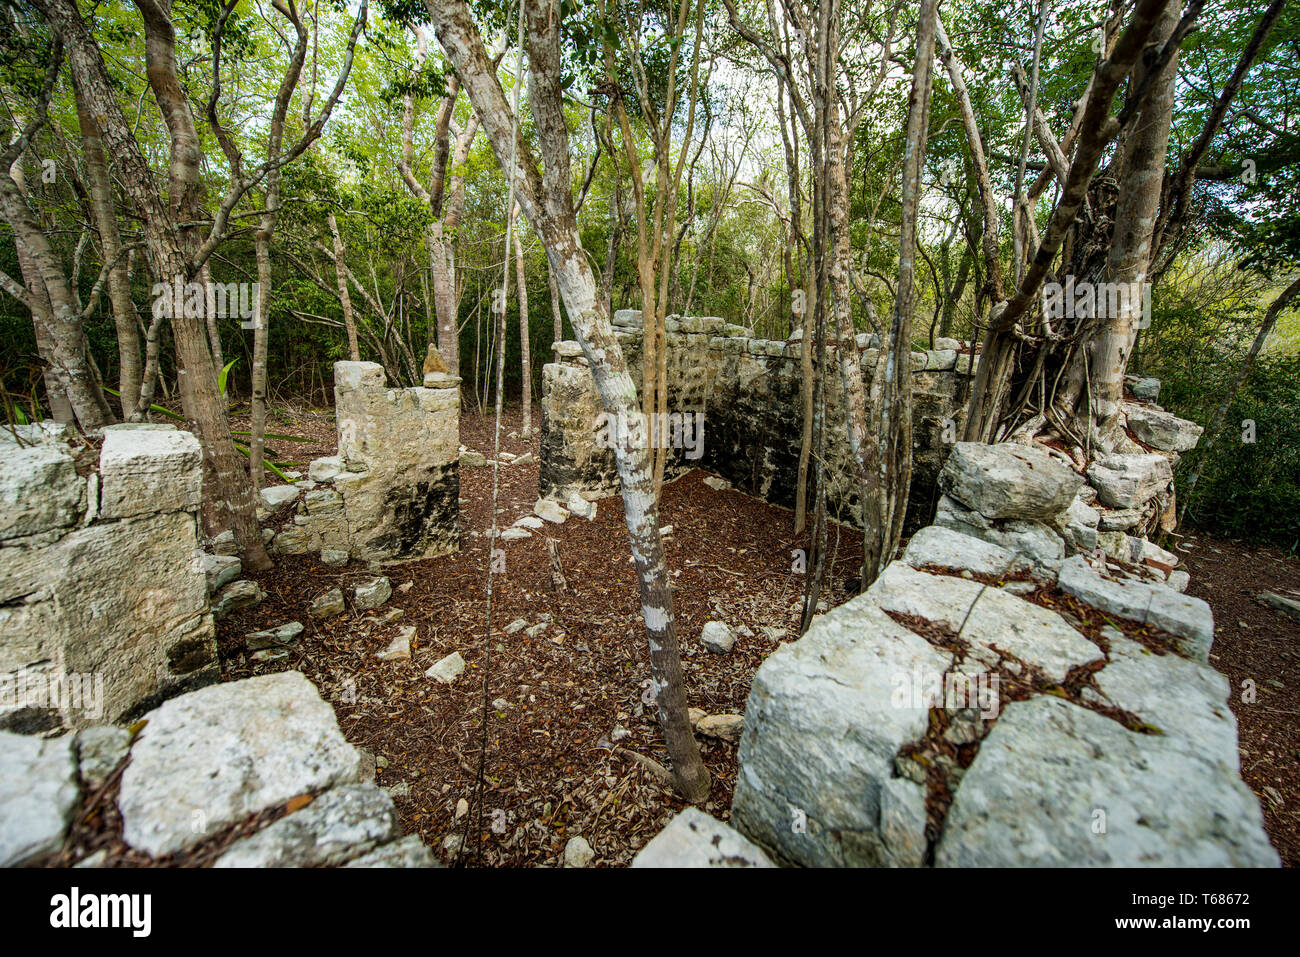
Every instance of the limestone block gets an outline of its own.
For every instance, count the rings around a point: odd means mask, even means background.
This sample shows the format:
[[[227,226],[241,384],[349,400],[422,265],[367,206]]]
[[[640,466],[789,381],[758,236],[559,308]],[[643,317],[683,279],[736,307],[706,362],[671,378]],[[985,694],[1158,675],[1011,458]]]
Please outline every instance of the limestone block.
[[[935,856],[938,867],[1039,866],[1245,867],[1278,866],[1278,856],[1266,837],[1258,801],[1219,753],[1208,754],[1188,746],[1184,738],[1133,733],[1118,722],[1058,697],[1043,696],[1011,703],[984,741],[957,789]],[[1104,831],[1091,827],[1101,811],[1104,815]]]
[[[100,514],[105,518],[120,518],[145,514],[198,510],[202,496],[201,449],[198,438],[188,431],[151,429],[145,430],[110,427],[105,430],[99,465],[102,484]]]
[[[1045,451],[1012,443],[992,445],[960,441],[954,445],[940,477],[940,486],[952,498],[990,519],[1046,519],[1058,515],[1069,507],[1083,481],[1082,477]]]
[[[77,769],[71,736],[48,740],[0,731],[0,867],[17,867],[34,862],[60,849],[79,791],[76,780]]]
[[[285,672],[211,686],[173,699],[147,715],[147,722],[132,748],[131,761],[123,775],[118,805],[124,820],[124,838],[133,848],[158,856],[181,850],[230,824],[303,794],[358,780],[361,755],[342,737],[332,707],[321,699],[314,686],[299,672]]]
[[[924,736],[930,719],[926,701],[898,701],[895,692],[901,677],[942,675],[951,665],[951,656],[894,622],[864,594],[817,618],[801,640],[779,646],[757,670],[745,711],[745,729],[739,753],[740,768],[732,811],[732,825],[779,860],[811,866],[880,866],[911,861],[912,850],[891,843],[892,827],[882,828],[883,791],[894,776],[894,757],[903,746]]]
[[[0,540],[33,535],[74,525],[80,519],[85,507],[85,485],[77,474],[71,452],[64,446],[54,443],[23,447],[10,443],[0,447]]]

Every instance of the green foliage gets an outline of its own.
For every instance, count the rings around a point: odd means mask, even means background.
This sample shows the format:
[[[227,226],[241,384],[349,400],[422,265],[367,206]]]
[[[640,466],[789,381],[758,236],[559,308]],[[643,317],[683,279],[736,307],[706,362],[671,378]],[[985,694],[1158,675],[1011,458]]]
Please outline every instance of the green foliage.
[[[1186,479],[1203,457],[1208,457],[1186,515],[1199,526],[1243,539],[1269,541],[1292,551],[1300,550],[1300,354],[1265,350],[1231,405],[1216,443],[1186,452],[1176,472],[1180,496],[1186,495]],[[1234,381],[1259,324],[1267,296],[1248,299],[1229,293],[1215,303],[1189,297],[1161,307],[1170,297],[1156,295],[1150,347],[1143,350],[1144,371],[1162,380],[1161,401],[1171,412],[1207,424]]]

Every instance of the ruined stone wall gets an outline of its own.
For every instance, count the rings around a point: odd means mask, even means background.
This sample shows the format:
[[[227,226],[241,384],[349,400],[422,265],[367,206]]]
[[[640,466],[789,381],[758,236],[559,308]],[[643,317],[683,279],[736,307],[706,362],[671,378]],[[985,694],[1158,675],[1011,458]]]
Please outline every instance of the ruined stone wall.
[[[101,450],[74,442],[62,428],[43,426],[0,430],[0,728],[31,734],[126,720],[174,693],[215,681],[218,675],[215,634],[198,542],[198,515],[202,485],[200,445],[195,435],[168,425],[119,425],[105,429]]]
[[[802,422],[799,400],[801,341],[750,339],[742,328],[711,317],[682,317],[667,321],[669,413],[705,413],[702,455],[692,460],[679,448],[670,454],[669,476],[699,467],[725,477],[737,488],[782,506],[793,507]],[[619,486],[613,452],[597,443],[598,419],[603,410],[584,357],[575,341],[559,345],[558,360],[543,369],[540,493],[564,499],[573,491],[616,495]],[[950,442],[959,428],[962,404],[956,400],[970,362],[952,339],[936,343],[947,348],[913,353],[914,437],[915,462],[911,512],[927,516],[935,500],[936,482],[945,451],[945,422],[952,420],[947,435]],[[841,391],[833,349],[827,349],[832,372],[827,377],[827,483],[833,516],[844,522],[857,522],[859,493],[849,461]],[[619,310],[613,325],[636,383],[640,382],[642,334],[638,310]],[[858,336],[861,367],[869,374],[878,356],[873,336]]]
[[[339,438],[338,454],[312,461],[293,527],[275,536],[274,549],[287,554],[327,549],[346,551],[353,558],[374,561],[418,559],[455,551],[459,544],[458,506],[459,486],[459,378],[431,375],[423,388],[389,389],[381,365],[367,362],[340,362],[335,364],[336,421]]]

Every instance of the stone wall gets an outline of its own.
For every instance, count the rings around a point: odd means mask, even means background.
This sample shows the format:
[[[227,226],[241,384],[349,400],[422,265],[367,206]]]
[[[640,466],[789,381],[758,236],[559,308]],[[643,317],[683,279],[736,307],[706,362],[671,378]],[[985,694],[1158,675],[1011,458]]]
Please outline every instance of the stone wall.
[[[101,450],[76,442],[64,430],[47,426],[0,430],[0,727],[30,734],[128,719],[172,694],[216,680],[219,671],[204,568],[198,549],[198,514],[202,485],[200,447],[196,436],[168,425],[121,425],[105,428]]]
[[[339,437],[338,454],[312,461],[305,481],[298,484],[304,493],[291,527],[275,536],[272,547],[283,554],[336,549],[360,560],[388,561],[424,558],[455,551],[459,546],[459,378],[436,374],[426,378],[426,388],[388,389],[382,366],[367,362],[340,362],[335,364],[336,423]]]
[[[1149,566],[1113,560],[1103,552],[1062,558],[1045,552],[1040,542],[1065,525],[1084,485],[1082,477],[1041,449],[1012,445],[957,445],[940,479],[953,506],[980,516],[983,524],[925,527],[865,593],[815,619],[805,636],[771,654],[756,673],[745,714],[731,824],[780,863],[825,866],[1277,866],[1279,858],[1267,839],[1258,800],[1241,779],[1236,721],[1228,705],[1229,681],[1207,664],[1215,627],[1209,605],[1148,577]]]
[[[674,317],[667,320],[668,412],[704,413],[702,455],[691,459],[683,448],[672,451],[668,473],[674,476],[697,466],[723,476],[737,488],[782,506],[793,507],[802,422],[799,400],[801,341],[750,339],[744,329],[712,317]],[[598,417],[604,412],[577,342],[559,343],[558,359],[543,368],[540,493],[563,500],[575,491],[607,496],[619,492],[613,452],[597,443]],[[939,340],[937,350],[913,353],[914,427],[914,477],[911,514],[928,515],[935,501],[935,483],[944,455],[945,421],[954,420],[945,434],[950,442],[955,435],[961,410],[956,398],[970,359],[958,352],[956,340]],[[859,494],[851,469],[843,419],[843,402],[833,348],[827,351],[832,370],[827,379],[827,483],[833,518],[857,523]],[[642,335],[639,310],[619,310],[613,324],[636,384],[640,382]],[[874,336],[857,336],[861,367],[869,374],[877,358]]]

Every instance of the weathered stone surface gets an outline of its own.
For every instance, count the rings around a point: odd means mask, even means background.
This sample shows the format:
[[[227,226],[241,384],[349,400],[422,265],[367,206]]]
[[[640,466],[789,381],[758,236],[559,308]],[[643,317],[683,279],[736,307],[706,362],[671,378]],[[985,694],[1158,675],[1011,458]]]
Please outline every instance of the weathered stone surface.
[[[265,487],[260,490],[260,498],[262,503],[266,508],[274,510],[296,501],[299,495],[299,489],[292,485],[283,485]]]
[[[273,548],[276,552],[287,555],[304,554],[312,550],[313,542],[311,534],[305,528],[291,527],[275,535]]]
[[[1061,564],[1057,584],[1060,589],[1101,610],[1142,623],[1154,625],[1181,639],[1180,650],[1195,661],[1207,662],[1214,635],[1213,613],[1208,604],[1199,599],[1181,594],[1165,586],[1132,581],[1119,582],[1104,578],[1091,568],[1082,556],[1076,556]]]
[[[781,860],[813,866],[881,866],[911,860],[911,848],[892,845],[882,826],[882,792],[894,774],[894,759],[901,747],[924,736],[930,719],[927,701],[896,701],[895,688],[915,675],[940,676],[952,665],[950,656],[890,619],[864,594],[817,618],[802,639],[778,647],[756,672],[745,712],[745,727],[739,754],[740,768],[732,811],[733,826]]]
[[[345,470],[340,456],[328,456],[315,459],[309,465],[309,477],[311,481],[319,483],[331,481]]]
[[[1257,594],[1257,599],[1291,617],[1295,619],[1300,619],[1300,600],[1269,591]]]
[[[242,572],[242,562],[238,556],[212,555],[205,553],[201,558],[209,595],[214,594],[224,586],[235,580]]]
[[[936,508],[934,524],[999,546],[1037,567],[1054,569],[1065,556],[1065,543],[1061,535],[1043,521],[1012,519],[992,520],[944,495],[940,499]]]
[[[743,868],[747,867],[770,868],[775,866],[762,850],[730,827],[694,807],[689,807],[680,813],[636,855],[631,866],[635,868]]]
[[[99,464],[101,483],[100,514],[107,519],[197,509],[202,497],[201,450],[198,438],[188,431],[161,429],[124,429],[110,427],[105,429]]]
[[[916,569],[928,565],[992,575],[1001,575],[1011,570],[1016,565],[1016,557],[1012,552],[998,545],[937,525],[923,527],[912,537],[901,559]]]
[[[1111,663],[1094,676],[1094,682],[1104,701],[1133,714],[1171,740],[1178,739],[1189,749],[1236,772],[1240,769],[1237,722],[1228,705],[1230,687],[1227,678],[1208,665],[1170,654],[1157,655],[1138,643],[1125,638],[1112,638],[1111,643]]]
[[[566,499],[565,506],[572,515],[590,520],[595,520],[597,513],[597,504],[586,500],[575,490]]]
[[[1168,412],[1154,407],[1125,403],[1124,408],[1128,427],[1138,440],[1157,449],[1170,452],[1182,452],[1195,448],[1204,430],[1199,424],[1178,417]]]
[[[253,632],[245,635],[246,648],[250,651],[279,648],[295,643],[304,630],[302,623],[296,621],[292,621],[275,628]]]
[[[346,550],[331,548],[322,548],[320,555],[320,559],[323,564],[333,567],[342,567],[348,564],[350,557]]]
[[[211,604],[214,619],[220,620],[231,613],[260,603],[266,595],[255,581],[248,580],[233,581],[221,589]]]
[[[305,807],[279,820],[260,831],[234,844],[213,863],[215,868],[336,866],[399,837],[401,832],[391,797],[373,784],[353,784],[334,788],[317,797]]]
[[[386,378],[382,367],[379,363],[355,361],[335,362],[334,372],[336,390],[343,391],[367,390],[381,388],[386,384]]]
[[[377,848],[366,854],[349,861],[343,866],[350,868],[438,868],[442,866],[435,857],[431,849],[423,843],[417,835],[410,835]]]
[[[1013,443],[991,445],[960,441],[954,445],[940,476],[940,486],[950,497],[990,519],[1014,518],[1022,520],[1051,518],[1069,507],[1083,481],[1082,477],[1061,462],[1042,450]]]
[[[75,741],[80,779],[87,790],[92,792],[100,788],[127,755],[131,741],[131,735],[126,729],[110,725],[103,725],[84,729],[77,733]]]
[[[1143,504],[1172,481],[1172,471],[1168,458],[1157,453],[1118,453],[1100,456],[1087,470],[1087,478],[1097,490],[1100,501],[1113,508],[1128,509]]]
[[[327,540],[324,545],[347,548],[354,558],[372,561],[424,558],[456,550],[459,546],[458,500],[459,496],[459,390],[452,388],[386,388],[382,369],[374,364],[336,363],[335,405],[339,440],[338,454],[347,471],[334,476],[334,487],[342,496],[342,514],[345,518],[343,541]]]
[[[561,524],[569,517],[569,513],[563,506],[552,500],[543,498],[537,500],[534,509],[536,516],[555,524]]]
[[[50,444],[22,447],[9,443],[0,447],[0,540],[32,535],[74,525],[80,518],[85,508],[86,486],[76,473],[74,460],[69,450],[62,445]]]
[[[1151,377],[1132,377],[1126,376],[1126,381],[1134,395],[1139,400],[1153,403],[1158,401],[1161,387],[1161,380]]]
[[[1053,612],[1004,591],[958,577],[940,576],[918,571],[901,562],[894,562],[877,578],[865,595],[885,610],[918,617],[944,626],[972,645],[970,656],[983,663],[995,664],[1000,653],[1041,669],[1048,678],[1061,682],[1070,669],[1103,658],[1101,650]]]
[[[925,787],[903,778],[892,778],[884,782],[880,795],[881,809],[880,830],[884,843],[890,850],[892,865],[900,867],[919,867],[924,864],[928,846],[926,835],[927,816]]]
[[[342,591],[338,588],[333,588],[314,599],[309,608],[309,613],[312,617],[321,618],[333,617],[343,613],[346,607]]]
[[[379,607],[389,600],[392,595],[392,588],[389,578],[380,576],[358,584],[354,591],[354,604],[357,610],[370,610]]]
[[[385,661],[396,661],[403,660],[408,662],[411,658],[411,650],[410,643],[416,632],[416,626],[409,626],[401,631],[390,643],[384,651],[377,653],[376,657]]]
[[[185,511],[104,521],[29,545],[0,548],[0,677],[34,673],[70,682],[76,693],[70,703],[18,707],[0,699],[0,726],[33,732],[65,727],[74,729],[124,720],[150,701],[217,678],[216,644],[194,515]]]
[[[133,746],[130,763],[124,771],[118,805],[124,820],[124,837],[131,846],[157,857],[177,851],[236,821],[299,795],[358,780],[360,753],[343,739],[332,709],[300,672],[284,672],[208,687],[170,700],[146,716],[147,722]]]
[[[1139,524],[1145,518],[1145,512],[1139,508],[1131,508],[1129,509],[1099,509],[1099,516],[1098,529],[1105,532],[1120,531],[1125,531]]]
[[[443,684],[452,684],[463,673],[466,663],[458,651],[441,659],[425,672],[426,676],[433,678]]]
[[[76,767],[71,736],[47,740],[0,731],[0,867],[15,867],[34,862],[60,848],[77,799]]]
[[[499,536],[501,540],[506,542],[526,539],[531,537],[530,531],[526,528],[513,526],[500,532]]]
[[[701,645],[707,650],[716,654],[729,654],[735,642],[735,632],[726,622],[716,621],[710,621],[705,624],[702,630],[700,638]]]
[[[1264,833],[1258,801],[1233,770],[1189,748],[1182,739],[1132,733],[1113,720],[1051,695],[1011,703],[983,742],[972,766],[966,771],[949,812],[935,856],[938,867],[995,866],[1277,866],[1278,858]]]

